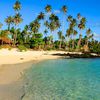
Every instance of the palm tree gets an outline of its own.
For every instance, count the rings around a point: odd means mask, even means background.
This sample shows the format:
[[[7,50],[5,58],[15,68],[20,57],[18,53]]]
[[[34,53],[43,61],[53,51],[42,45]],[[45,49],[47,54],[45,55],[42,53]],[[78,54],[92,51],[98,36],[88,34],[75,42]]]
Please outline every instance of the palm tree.
[[[14,3],[13,9],[14,9],[16,13],[20,13],[19,12],[21,8],[21,4],[19,0],[16,0],[15,5]]]
[[[10,30],[11,23],[12,25],[13,23],[13,17],[12,16],[8,16],[5,20],[5,21],[8,26],[8,30]]]
[[[58,34],[60,44],[59,45],[59,49],[61,49],[61,46],[62,42],[61,44],[63,35],[62,31],[59,31]]]
[[[14,22],[15,26],[19,25],[23,20],[21,17],[21,15],[19,13],[15,15],[14,18]]]
[[[34,20],[34,21],[30,23],[29,28],[31,32],[35,34],[38,33],[40,26],[40,24],[38,20]]]
[[[45,14],[42,12],[40,12],[40,13],[37,17],[38,20],[44,20]]]
[[[50,22],[49,23],[49,28],[51,31],[52,34],[52,31],[57,30],[59,28],[60,28],[61,25],[60,24],[58,16],[54,15],[56,14],[51,14],[49,18]]]
[[[15,32],[16,30],[14,37],[14,47],[16,44],[17,35],[16,26],[20,24],[23,20],[21,17],[20,13],[19,12],[21,9],[21,4],[19,0],[16,0],[15,5],[14,3],[13,9],[14,9],[16,14],[15,15],[13,21],[14,19],[15,28]]]
[[[19,13],[15,15],[14,18],[15,30],[16,30],[16,26],[20,24],[23,20],[21,17],[21,15]],[[16,31],[14,37],[14,45],[16,45],[16,44],[17,40],[16,42],[17,36],[17,31]]]
[[[74,38],[76,34],[77,36],[77,31],[75,29],[76,25],[77,27],[77,23],[76,19],[74,19],[70,14],[67,19],[67,20],[69,23],[69,29],[67,30],[67,34],[66,34],[69,38],[70,36],[70,42],[72,39],[72,47],[74,50]]]
[[[55,30],[57,30],[60,26],[60,24],[58,16],[54,15],[56,14],[51,14],[49,18],[49,23],[48,27],[50,30],[52,34]],[[50,35],[52,36],[53,34]],[[54,46],[53,44],[52,46]]]
[[[66,32],[66,37],[70,38],[70,41],[69,39],[68,46],[70,50],[71,44],[70,46],[70,42],[72,39],[73,28],[71,27],[69,27]]]
[[[51,12],[52,8],[51,5],[47,5],[45,8],[45,10],[47,13]]]
[[[67,13],[67,9],[68,10],[66,5],[63,5],[62,7],[62,11],[65,15]]]
[[[77,44],[77,48],[79,49],[80,47],[82,36],[82,35],[81,31],[85,29],[86,19],[85,17],[82,17],[79,24],[78,25],[79,31],[80,29],[79,40]]]
[[[72,34],[73,38],[72,43],[72,47],[74,50],[74,38],[78,33],[75,29],[76,25],[77,27],[77,23],[76,19],[73,18],[71,21],[70,26],[72,29],[73,33]]]
[[[47,4],[49,5],[46,5],[45,10],[46,14],[45,15],[44,27],[45,25],[47,32],[49,30],[52,25],[51,26],[49,20],[48,22],[50,15],[50,14],[52,10],[52,9],[51,5]]]

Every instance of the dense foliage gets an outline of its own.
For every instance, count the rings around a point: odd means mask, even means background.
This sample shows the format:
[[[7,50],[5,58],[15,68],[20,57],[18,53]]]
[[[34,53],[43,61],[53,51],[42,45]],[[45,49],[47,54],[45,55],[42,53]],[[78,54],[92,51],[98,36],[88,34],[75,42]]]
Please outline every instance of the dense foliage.
[[[91,29],[86,27],[88,26],[86,25],[87,21],[85,17],[84,17],[80,15],[82,14],[78,13],[75,19],[72,15],[68,15],[68,9],[66,5],[62,6],[60,12],[62,16],[57,15],[54,13],[52,8],[51,5],[47,5],[44,9],[45,11],[39,13],[37,17],[31,22],[30,21],[29,25],[26,25],[23,30],[18,27],[19,24],[22,23],[23,20],[20,13],[21,7],[22,7],[20,2],[21,1],[17,0],[16,1],[13,7],[15,14],[12,16],[8,16],[5,20],[6,25],[8,26],[6,30],[1,29],[3,25],[4,24],[0,23],[0,45],[3,45],[0,47],[5,47],[8,45],[11,47],[18,47],[20,51],[27,50],[26,48],[30,49],[34,49],[41,50],[39,49],[50,50],[54,49],[59,50],[78,51],[92,52],[99,53],[100,53],[100,42],[97,41],[93,39],[93,33]],[[54,36],[56,33],[58,36],[58,40],[56,40],[55,41]],[[84,30],[86,30],[84,34],[86,35],[83,38],[83,34],[82,34]],[[59,20],[62,18],[63,18],[63,22]],[[40,32],[40,29],[43,28],[42,32]],[[65,31],[66,29],[66,33]]]

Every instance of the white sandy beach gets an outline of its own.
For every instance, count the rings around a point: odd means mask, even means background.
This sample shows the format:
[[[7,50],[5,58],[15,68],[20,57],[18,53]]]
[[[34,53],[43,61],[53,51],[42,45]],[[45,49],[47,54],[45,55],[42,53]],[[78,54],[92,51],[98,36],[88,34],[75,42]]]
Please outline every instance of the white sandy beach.
[[[23,96],[23,92],[24,93],[22,88],[23,86],[22,81],[21,79],[23,74],[26,69],[30,68],[33,63],[38,63],[36,62],[48,59],[56,59],[61,57],[59,56],[55,56],[51,54],[58,54],[56,53],[63,54],[68,53],[70,52],[60,51],[32,51],[20,52],[16,49],[13,49],[9,51],[8,49],[1,49],[0,52],[0,100],[20,100],[21,96]],[[75,54],[76,54],[76,52],[72,52]],[[77,53],[80,54],[82,53]]]
[[[28,65],[22,66],[21,65],[20,67],[20,63],[23,63],[31,61],[35,62],[47,59],[55,59],[59,58],[58,56],[54,56],[50,54],[62,53],[66,53],[63,51],[30,51],[22,52],[18,52],[17,49],[13,49],[10,51],[6,49],[2,49],[1,51],[0,49],[0,84],[9,84],[18,80],[21,76],[21,75],[26,68],[30,68],[28,67],[31,66],[32,63],[28,63]],[[12,64],[15,64],[14,67]],[[18,64],[19,64],[19,66],[17,65],[16,64]],[[10,66],[7,66],[8,65]]]
[[[1,50],[0,51],[0,100],[20,100],[20,99],[23,94],[23,88],[22,90],[23,84],[21,78],[23,74],[24,70],[30,68],[32,64],[37,62],[40,61],[47,59],[56,59],[60,57],[58,56],[54,56],[51,54],[62,53],[66,53],[63,51],[32,51],[22,52],[18,52],[18,50],[17,49],[13,49],[10,51],[7,49],[3,49]]]
[[[20,80],[21,75],[22,75],[24,70],[30,67],[32,63],[33,64],[35,62],[42,61],[40,60],[52,59],[56,59],[61,57],[59,56],[55,56],[51,54],[57,54],[57,53],[61,54],[65,54],[70,52],[60,51],[32,51],[30,50],[29,52],[29,50],[25,52],[20,52],[16,49],[13,49],[9,51],[8,49],[1,49],[0,52],[0,84],[9,84],[13,82],[16,82],[19,78]],[[72,52],[75,54],[83,54],[80,52]],[[24,63],[24,67],[23,65]],[[30,63],[27,63],[28,62]]]

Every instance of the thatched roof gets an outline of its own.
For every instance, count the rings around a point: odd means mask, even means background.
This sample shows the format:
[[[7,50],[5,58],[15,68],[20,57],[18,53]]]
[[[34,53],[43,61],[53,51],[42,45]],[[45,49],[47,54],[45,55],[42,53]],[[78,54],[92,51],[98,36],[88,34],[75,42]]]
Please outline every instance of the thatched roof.
[[[1,39],[0,37],[0,42],[3,41],[3,42],[8,44],[13,42],[11,41],[12,40],[6,37],[2,37]]]

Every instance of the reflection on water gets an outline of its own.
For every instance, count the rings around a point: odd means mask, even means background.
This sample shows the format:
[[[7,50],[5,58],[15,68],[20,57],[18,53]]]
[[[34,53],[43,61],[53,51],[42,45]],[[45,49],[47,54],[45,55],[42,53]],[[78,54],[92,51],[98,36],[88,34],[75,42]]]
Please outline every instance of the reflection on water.
[[[34,64],[32,68],[27,72],[25,76],[27,77],[28,81],[28,85],[25,86],[26,95],[24,96],[23,100],[100,100],[100,59],[59,59],[56,60],[49,60],[41,62],[37,64]]]

